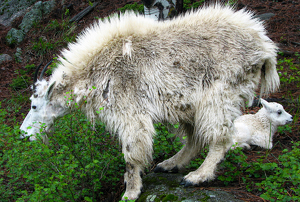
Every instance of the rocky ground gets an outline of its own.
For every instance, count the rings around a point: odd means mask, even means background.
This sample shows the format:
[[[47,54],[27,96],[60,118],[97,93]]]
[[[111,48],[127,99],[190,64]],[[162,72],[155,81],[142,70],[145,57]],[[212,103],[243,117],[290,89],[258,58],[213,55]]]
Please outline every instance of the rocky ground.
[[[6,40],[7,33],[13,28],[18,28],[24,18],[22,15],[18,16],[9,24],[0,24],[0,54],[7,54],[5,61],[0,64],[0,101],[7,100],[18,94],[28,95],[32,92],[29,87],[32,81],[28,82],[28,87],[20,90],[11,88],[10,85],[14,79],[20,75],[17,72],[23,69],[26,64],[38,64],[42,61],[45,63],[51,60],[55,54],[59,54],[59,49],[67,44],[63,42],[59,44],[54,48],[46,51],[42,54],[33,50],[33,43],[39,41],[41,37],[47,42],[56,37],[59,30],[57,29],[45,32],[44,29],[50,21],[56,20],[60,23],[66,21],[66,17],[62,17],[65,13],[65,8],[69,9],[68,15],[70,19],[84,9],[89,6],[88,1],[82,0],[55,1],[58,2],[65,2],[56,4],[54,9],[47,16],[43,16],[40,22],[27,32],[22,42],[18,44],[9,45]],[[270,13],[274,14],[270,19],[266,21],[266,25],[268,32],[268,36],[278,44],[281,54],[277,59],[293,59],[293,63],[299,66],[299,62],[300,58],[295,53],[300,53],[300,1],[280,0],[276,1],[270,0],[239,0],[237,4],[237,9],[246,8],[253,11],[257,14],[261,14]],[[74,27],[73,32],[75,34],[80,32],[83,28],[89,26],[97,18],[102,18],[114,12],[118,12],[118,8],[125,6],[127,3],[140,2],[139,0],[111,0],[109,1],[100,1],[90,13],[82,18]],[[269,97],[281,102],[292,115],[299,113],[299,105],[290,102],[290,100],[299,100],[300,93],[299,86],[299,80],[293,80],[290,82],[283,83],[280,91],[271,95]],[[208,190],[217,188],[234,193],[241,199],[247,201],[264,201],[258,197],[259,193],[251,193],[247,192],[243,183],[239,182],[233,183],[226,187],[222,183],[217,180],[205,186]],[[275,137],[274,142],[280,142],[280,147],[278,143],[272,151],[274,158],[269,161],[275,160],[277,155],[281,154],[282,147],[290,149],[291,145],[291,140],[295,141],[299,141],[299,119],[293,130],[282,135],[278,134]],[[248,161],[255,161],[258,157],[256,151],[247,151]],[[300,71],[299,69],[294,70],[288,69],[286,65],[283,65],[283,70],[287,72],[287,76],[296,73],[292,71]],[[26,106],[29,106],[29,102],[24,100],[24,106],[20,112],[26,113]],[[247,112],[255,112],[258,108],[250,108]],[[32,78],[33,70],[27,73],[28,77]],[[123,184],[116,195],[123,191],[124,187]],[[21,50],[20,58],[15,54]],[[21,117],[16,114],[12,114],[12,116],[17,115],[21,122]],[[7,102],[1,104],[6,108]]]

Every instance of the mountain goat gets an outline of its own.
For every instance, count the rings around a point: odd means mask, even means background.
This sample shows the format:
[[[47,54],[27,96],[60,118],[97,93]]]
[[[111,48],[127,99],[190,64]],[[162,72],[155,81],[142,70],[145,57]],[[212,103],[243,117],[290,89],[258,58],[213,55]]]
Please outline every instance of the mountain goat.
[[[105,123],[109,132],[118,134],[126,163],[126,171],[124,179],[127,186],[123,199],[137,199],[141,191],[142,185],[141,171],[152,161],[152,139],[155,134],[154,122],[180,123],[181,135],[187,136],[187,143],[175,156],[157,165],[156,172],[162,172],[180,169],[190,161],[204,145],[209,145],[209,152],[203,164],[197,170],[186,175],[181,183],[186,186],[195,185],[213,179],[217,165],[223,158],[226,152],[232,145],[233,121],[239,116],[246,100],[251,102],[261,80],[261,92],[266,93],[276,90],[279,86],[279,77],[276,70],[276,46],[267,36],[263,24],[250,13],[244,10],[236,11],[226,6],[214,5],[187,14],[170,21],[159,22],[131,13],[122,14],[97,23],[83,31],[75,43],[69,44],[68,49],[63,50],[59,65],[54,71],[49,81],[41,79],[35,83],[35,90],[31,98],[32,104],[31,109],[21,126],[25,136],[31,136],[30,140],[35,140],[35,134],[40,132],[39,123],[44,123],[45,130],[49,130],[55,119],[72,111],[72,102],[66,104],[65,93],[73,91],[75,102],[82,106],[82,110],[91,121],[98,119]],[[96,113],[100,107],[104,108],[100,114]]]
[[[266,149],[270,149],[273,147],[272,140],[274,135],[277,130],[278,126],[280,126],[291,123],[293,121],[293,117],[288,113],[284,109],[280,104],[273,102],[269,103],[261,98],[261,103],[264,107],[255,114],[249,114],[238,117],[234,122],[235,132],[233,136],[233,142],[238,144],[232,148],[239,147],[245,147],[250,150],[250,145],[256,145]]]

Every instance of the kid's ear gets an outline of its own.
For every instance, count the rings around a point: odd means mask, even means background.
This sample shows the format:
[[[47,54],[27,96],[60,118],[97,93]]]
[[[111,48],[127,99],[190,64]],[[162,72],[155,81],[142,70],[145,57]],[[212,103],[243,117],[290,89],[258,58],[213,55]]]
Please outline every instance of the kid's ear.
[[[49,100],[53,92],[53,91],[56,81],[54,81],[48,88],[45,96],[46,100]]]
[[[268,111],[270,109],[269,104],[267,101],[261,98],[260,101],[264,108],[266,108]]]

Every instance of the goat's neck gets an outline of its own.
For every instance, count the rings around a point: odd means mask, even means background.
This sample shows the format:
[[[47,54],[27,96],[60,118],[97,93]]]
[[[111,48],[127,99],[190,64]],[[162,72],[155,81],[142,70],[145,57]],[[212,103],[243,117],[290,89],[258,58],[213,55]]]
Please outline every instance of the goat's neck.
[[[272,137],[276,131],[277,127],[274,123],[272,123],[266,115],[266,112],[264,108],[261,109],[257,112],[255,116],[259,119],[263,126],[263,127],[269,131],[271,131]]]

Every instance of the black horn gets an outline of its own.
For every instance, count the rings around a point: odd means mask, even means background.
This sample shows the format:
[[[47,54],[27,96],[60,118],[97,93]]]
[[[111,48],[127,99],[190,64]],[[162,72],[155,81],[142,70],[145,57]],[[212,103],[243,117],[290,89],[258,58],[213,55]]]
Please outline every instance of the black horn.
[[[37,76],[40,68],[42,66],[42,62],[36,69],[34,74],[33,85],[33,90],[34,92],[36,88],[35,84],[37,80]]]
[[[50,61],[50,62],[46,64],[46,65],[43,69],[39,78],[40,82],[43,78],[44,74],[47,69],[47,67],[51,64],[53,60]]]

